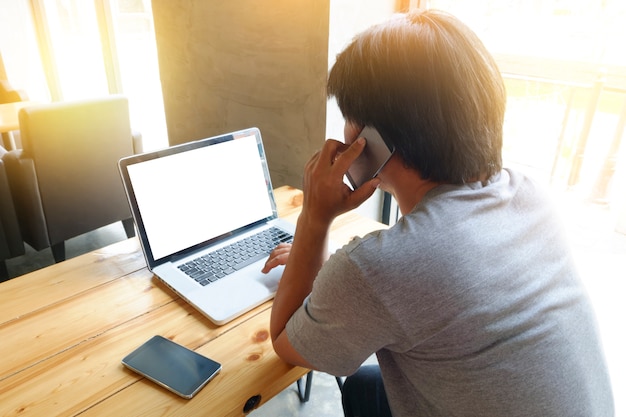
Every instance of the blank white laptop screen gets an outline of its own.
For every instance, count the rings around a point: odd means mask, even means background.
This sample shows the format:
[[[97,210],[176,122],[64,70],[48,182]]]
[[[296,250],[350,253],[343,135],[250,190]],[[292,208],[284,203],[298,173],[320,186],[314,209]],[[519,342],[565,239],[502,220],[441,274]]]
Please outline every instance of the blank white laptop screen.
[[[128,174],[132,181],[134,193],[153,257],[155,261],[175,253],[273,215],[267,183],[255,135],[246,137],[146,161],[128,166]]]

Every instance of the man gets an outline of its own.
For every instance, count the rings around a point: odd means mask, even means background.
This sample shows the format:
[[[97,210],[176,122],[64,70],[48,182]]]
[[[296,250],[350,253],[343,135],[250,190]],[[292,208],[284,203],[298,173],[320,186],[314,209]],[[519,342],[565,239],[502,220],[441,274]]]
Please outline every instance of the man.
[[[346,416],[390,415],[397,416],[612,416],[613,403],[609,380],[591,308],[552,210],[544,197],[527,177],[502,167],[501,152],[506,93],[497,66],[475,34],[455,18],[441,12],[419,11],[398,16],[359,35],[339,56],[329,75],[328,94],[335,97],[346,121],[345,144],[329,139],[305,166],[304,201],[293,244],[277,247],[264,269],[287,264],[271,311],[271,334],[277,354],[287,362],[337,375],[349,375],[342,394]],[[334,218],[364,202],[378,187],[394,195],[403,216],[393,228],[356,239],[327,259],[328,230]],[[353,191],[342,182],[345,172],[367,144],[357,135],[364,126],[374,127],[395,149],[394,155],[375,178]],[[375,352],[380,367],[359,369],[360,365]]]

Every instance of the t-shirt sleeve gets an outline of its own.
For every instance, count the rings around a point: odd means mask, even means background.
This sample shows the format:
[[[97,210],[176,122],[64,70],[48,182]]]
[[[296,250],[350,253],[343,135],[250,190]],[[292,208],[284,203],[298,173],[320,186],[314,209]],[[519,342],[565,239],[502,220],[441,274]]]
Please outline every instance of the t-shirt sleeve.
[[[293,348],[318,370],[335,375],[349,375],[355,372],[366,359],[381,348],[393,342],[396,330],[387,311],[381,311],[381,304],[368,282],[363,277],[363,271],[349,258],[349,251],[342,249],[333,255],[325,264],[316,278],[311,293],[289,321],[286,327],[288,337]]]

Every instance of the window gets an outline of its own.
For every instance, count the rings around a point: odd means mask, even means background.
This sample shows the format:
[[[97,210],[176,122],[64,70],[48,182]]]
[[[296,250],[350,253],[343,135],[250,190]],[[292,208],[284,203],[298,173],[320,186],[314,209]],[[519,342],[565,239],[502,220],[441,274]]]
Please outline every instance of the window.
[[[132,128],[142,133],[145,150],[168,146],[152,20],[151,2],[147,0],[98,0],[89,2],[78,0],[32,0],[26,1],[0,0],[3,12],[0,18],[0,49],[8,78],[13,86],[26,91],[30,99],[35,101],[68,100],[118,93],[125,94],[129,99]]]
[[[624,152],[620,152],[626,106],[626,58],[621,41],[626,38],[626,29],[622,23],[626,18],[626,3],[618,0],[591,1],[587,0],[551,0],[530,2],[521,0],[467,2],[456,0],[427,0],[427,6],[452,12],[476,32],[497,60],[506,82],[508,97],[505,125],[504,154],[505,163],[519,167],[560,190],[575,188],[599,202],[622,204],[618,191],[626,185],[626,173],[617,170],[626,164]]]

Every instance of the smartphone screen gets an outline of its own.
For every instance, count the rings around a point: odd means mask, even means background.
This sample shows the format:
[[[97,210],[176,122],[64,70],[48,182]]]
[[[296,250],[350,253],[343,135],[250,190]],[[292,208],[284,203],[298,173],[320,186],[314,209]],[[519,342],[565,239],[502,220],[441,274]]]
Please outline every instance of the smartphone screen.
[[[385,165],[392,155],[395,150],[388,146],[377,131],[377,130],[371,127],[366,127],[359,133],[358,137],[364,137],[367,142],[363,151],[350,167],[346,175],[353,189],[360,187],[364,183],[375,177]]]
[[[123,365],[184,398],[190,399],[221,370],[221,365],[214,361],[168,339],[157,335],[152,338],[131,353],[122,360]]]

